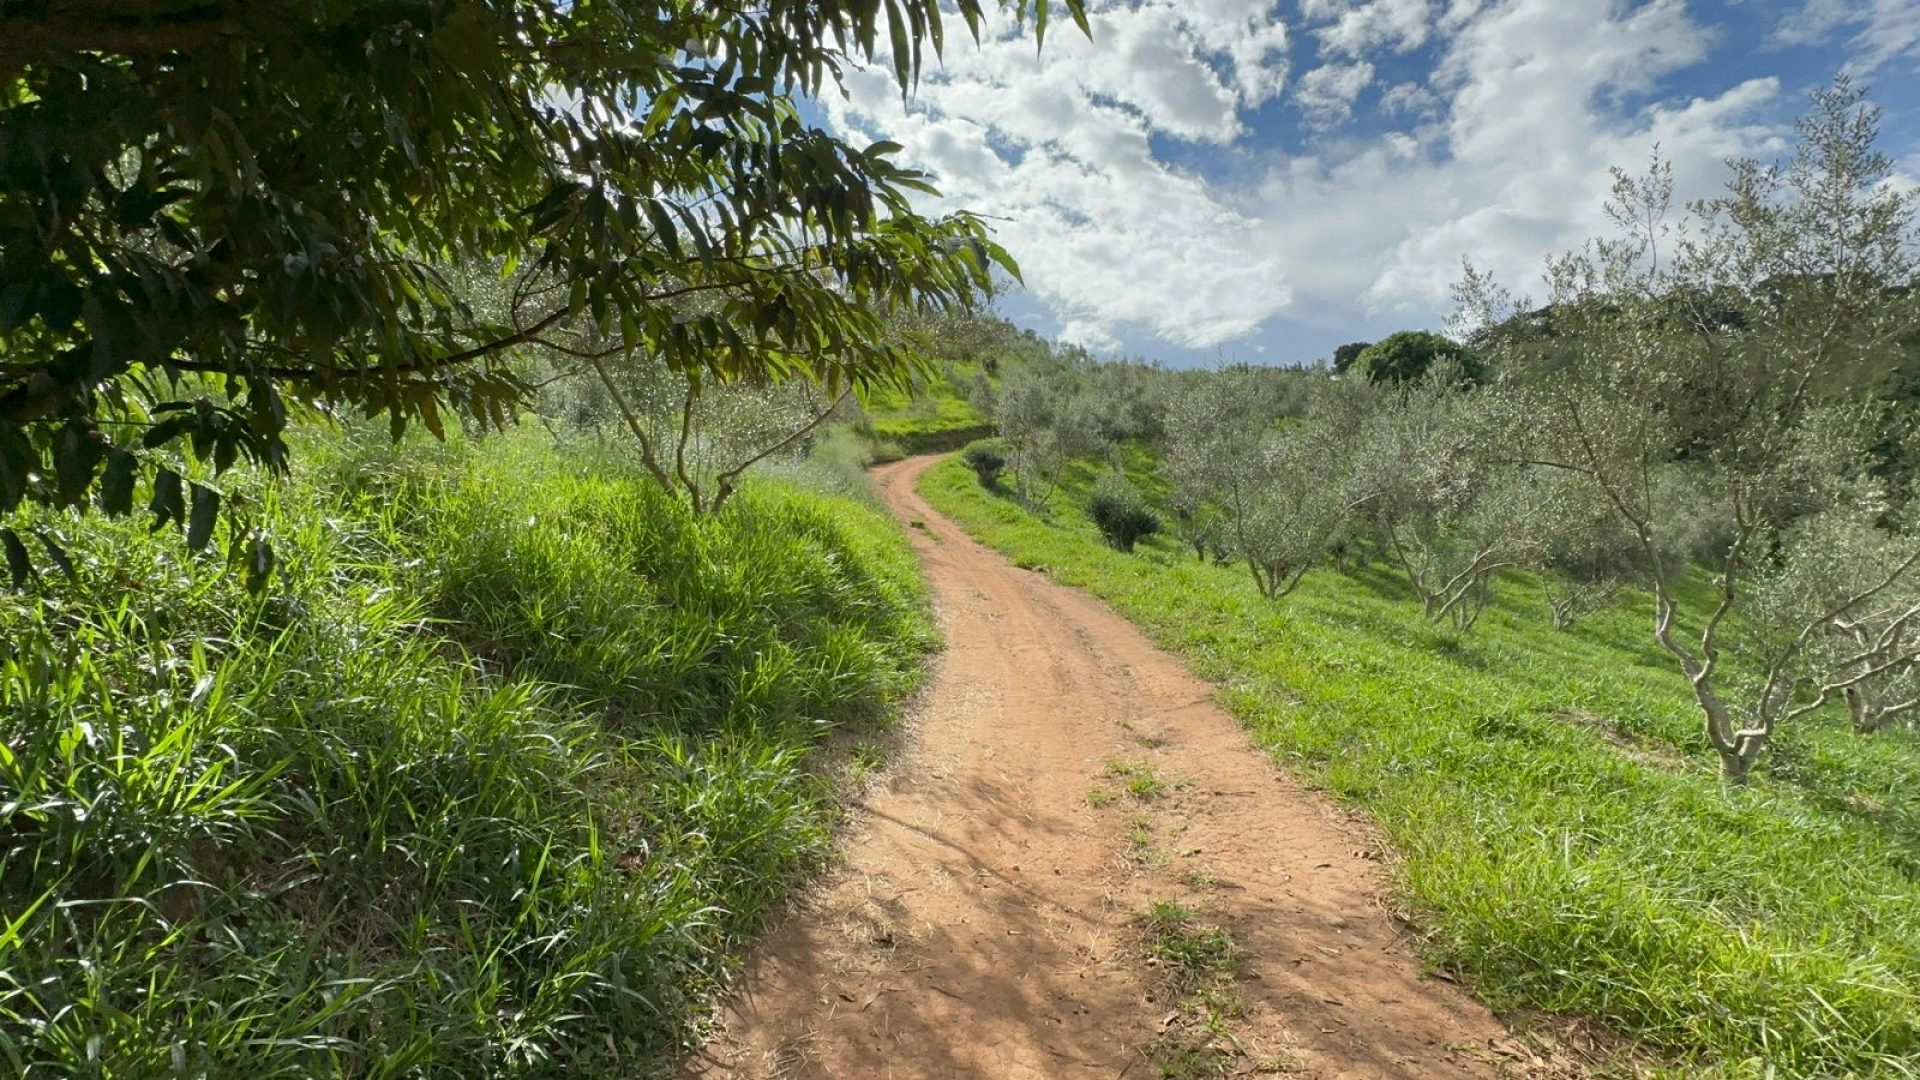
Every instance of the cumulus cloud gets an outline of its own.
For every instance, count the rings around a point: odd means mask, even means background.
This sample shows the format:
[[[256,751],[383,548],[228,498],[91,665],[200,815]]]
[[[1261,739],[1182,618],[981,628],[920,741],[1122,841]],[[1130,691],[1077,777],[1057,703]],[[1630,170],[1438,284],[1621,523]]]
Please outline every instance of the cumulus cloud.
[[[1708,58],[1717,36],[1678,0],[1306,0],[1289,8],[1300,21],[1291,27],[1263,0],[1138,0],[1106,3],[1093,13],[1093,42],[1062,29],[1041,52],[1002,19],[990,23],[980,48],[956,44],[906,104],[883,70],[853,75],[845,95],[824,102],[832,124],[853,135],[899,141],[908,159],[939,174],[946,206],[964,206],[1000,219],[999,236],[1021,262],[1029,291],[1053,311],[1064,337],[1097,349],[1158,343],[1203,350],[1248,337],[1276,318],[1348,326],[1379,319],[1437,325],[1463,254],[1517,283],[1530,283],[1544,256],[1600,231],[1608,165],[1643,162],[1656,141],[1673,164],[1682,195],[1706,194],[1722,180],[1724,158],[1777,149],[1780,85],[1771,78],[1732,79],[1714,94],[1663,98],[1663,80]],[[1425,77],[1398,81],[1370,100],[1367,90],[1387,63],[1425,65]],[[1318,56],[1297,76],[1289,70],[1289,48]]]
[[[825,102],[834,125],[865,137],[889,137],[902,144],[908,158],[938,174],[947,206],[963,206],[1004,220],[1001,237],[1015,251],[1030,289],[1054,309],[1068,338],[1096,348],[1112,347],[1122,329],[1199,349],[1244,336],[1289,303],[1291,294],[1282,266],[1254,240],[1257,223],[1239,211],[1231,195],[1156,157],[1153,139],[1165,138],[1196,146],[1231,147],[1244,133],[1241,113],[1272,99],[1286,83],[1286,29],[1268,4],[1246,0],[1167,0],[1095,12],[1092,42],[1063,30],[1040,53],[1005,20],[990,21],[980,48],[952,47],[942,68],[926,73],[916,99],[907,105],[880,71],[855,74],[844,97]]]
[[[1437,110],[1440,104],[1438,98],[1424,86],[1416,82],[1409,81],[1394,85],[1381,95],[1381,110],[1392,116],[1425,116]]]
[[[1296,94],[1296,102],[1315,126],[1326,127],[1348,119],[1359,96],[1373,80],[1375,67],[1369,62],[1359,61],[1345,64],[1328,64],[1309,71],[1300,81]]]
[[[1427,0],[1371,0],[1340,12],[1336,20],[1315,32],[1325,50],[1354,57],[1364,56],[1379,49],[1401,52],[1417,48],[1425,43],[1433,29],[1433,5]]]

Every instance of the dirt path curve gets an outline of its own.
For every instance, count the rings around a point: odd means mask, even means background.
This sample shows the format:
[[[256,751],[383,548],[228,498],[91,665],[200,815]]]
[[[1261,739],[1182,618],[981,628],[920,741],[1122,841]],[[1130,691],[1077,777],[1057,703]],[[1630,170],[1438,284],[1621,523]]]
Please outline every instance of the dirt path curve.
[[[1234,991],[1245,1011],[1227,1025],[1237,1049],[1229,1072],[1325,1078],[1440,1078],[1524,1075],[1516,1045],[1489,1012],[1451,985],[1426,978],[1381,899],[1387,878],[1363,829],[1282,774],[1211,697],[1211,689],[1096,600],[1011,565],[929,508],[912,486],[934,457],[887,465],[875,474],[888,506],[910,525],[950,645],[889,782],[871,793],[839,865],[751,957],[717,1036],[692,1069],[707,1076],[859,1078],[1153,1078],[1159,1068],[1147,1051],[1190,1025],[1143,952],[1140,916],[1154,899],[1176,899],[1232,932],[1247,957]],[[1130,796],[1111,765],[1148,765],[1170,788],[1151,802]]]

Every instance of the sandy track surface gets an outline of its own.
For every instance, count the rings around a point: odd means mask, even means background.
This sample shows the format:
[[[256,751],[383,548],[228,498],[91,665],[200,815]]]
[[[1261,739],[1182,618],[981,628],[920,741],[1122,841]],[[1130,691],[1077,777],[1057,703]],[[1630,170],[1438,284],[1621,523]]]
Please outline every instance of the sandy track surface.
[[[1455,986],[1426,976],[1385,901],[1388,878],[1366,830],[1325,799],[1289,780],[1212,699],[1212,690],[1098,601],[1009,564],[932,510],[913,489],[932,457],[887,465],[875,474],[888,506],[908,524],[933,589],[948,648],[890,778],[867,797],[840,861],[752,955],[715,1040],[690,1066],[702,1076],[861,1078],[1155,1077],[1148,1049],[1191,1023],[1142,949],[1141,915],[1154,899],[1176,899],[1232,933],[1247,957],[1233,991],[1245,1009],[1229,1023],[1233,1075],[1443,1078],[1525,1075],[1535,1070],[1495,1017]],[[1114,763],[1147,765],[1170,785],[1159,799],[1136,801],[1112,773]]]

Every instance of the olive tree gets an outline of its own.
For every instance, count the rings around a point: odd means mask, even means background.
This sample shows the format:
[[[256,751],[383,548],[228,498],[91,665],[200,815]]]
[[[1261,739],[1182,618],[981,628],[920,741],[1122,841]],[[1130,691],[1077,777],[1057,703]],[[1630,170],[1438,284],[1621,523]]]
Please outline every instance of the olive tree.
[[[1271,599],[1291,594],[1308,572],[1324,560],[1348,515],[1341,482],[1346,465],[1342,443],[1326,425],[1308,419],[1267,434],[1247,484],[1245,497],[1235,504],[1231,518],[1234,542],[1264,596]]]
[[[1166,496],[1165,505],[1175,533],[1194,554],[1197,561],[1204,562],[1211,555],[1219,556],[1224,554],[1222,525],[1219,510],[1191,487],[1176,487]]]
[[[1796,523],[1783,540],[1781,556],[1755,579],[1751,618],[1766,639],[1776,643],[1793,642],[1798,648],[1774,648],[1762,693],[1781,699],[1782,718],[1791,720],[1836,698],[1845,704],[1854,731],[1868,735],[1920,711],[1920,581],[1911,572],[1918,547],[1877,524],[1875,510],[1846,507],[1825,512]]]
[[[1620,525],[1611,507],[1585,487],[1557,474],[1535,474],[1527,478],[1537,489],[1539,498],[1554,505],[1554,518],[1543,531],[1531,565],[1540,572],[1541,585],[1552,626],[1565,630],[1587,615],[1606,607],[1626,588],[1641,577],[1643,558],[1633,535]]]
[[[545,379],[536,408],[579,429],[604,435],[610,431],[629,440],[643,472],[664,490],[684,500],[696,514],[717,513],[730,501],[748,470],[783,453],[798,451],[808,436],[853,405],[849,391],[830,397],[809,380],[738,379],[708,386],[649,357],[639,357],[616,368],[601,362]]]
[[[1488,421],[1487,397],[1472,389],[1462,368],[1444,362],[1428,374],[1407,384],[1342,388],[1346,414],[1329,425],[1347,432],[1354,448],[1343,499],[1407,579],[1428,618],[1448,622],[1461,631],[1471,629],[1490,598],[1490,584],[1502,571],[1528,563],[1555,515],[1551,506],[1541,504],[1538,489],[1526,482],[1519,467],[1490,452],[1485,444]]]
[[[1140,539],[1159,533],[1162,524],[1148,503],[1144,495],[1121,469],[1109,468],[1101,473],[1097,478],[1087,506],[1088,514],[1098,530],[1110,546],[1124,553],[1131,553]]]
[[[1064,467],[1071,459],[1100,453],[1109,445],[1093,402],[1079,392],[1081,384],[1075,366],[1066,359],[1050,357],[1044,362],[1032,364],[1005,375],[997,388],[985,386],[977,401],[994,423],[1006,454],[1006,467],[1014,482],[1015,495],[1026,505],[1039,510],[1049,503]]]
[[[1010,262],[974,215],[921,216],[910,201],[929,179],[892,161],[893,143],[854,146],[808,124],[795,99],[833,88],[849,62],[886,55],[903,90],[944,40],[951,11],[977,32],[985,0],[836,0],[743,5],[622,0],[449,0],[439,3],[214,2],[147,5],[58,0],[7,7],[0,39],[0,513],[26,502],[127,513],[144,479],[159,524],[191,518],[189,544],[204,544],[219,497],[212,477],[240,458],[284,466],[288,418],[305,409],[358,411],[440,431],[450,415],[496,425],[530,392],[513,357],[558,330],[590,323],[610,364],[643,357],[698,380],[813,378],[830,387],[898,377],[906,357],[884,332],[889,308],[965,309]],[[528,282],[498,320],[479,317],[445,272],[464,263],[494,264]],[[1043,32],[1049,0],[1008,0]],[[697,294],[714,302],[691,315],[672,301]],[[187,473],[174,447],[206,462]],[[1058,0],[1082,25],[1081,0]]]
[[[1131,360],[1101,362],[1084,365],[1080,392],[1087,397],[1087,406],[1102,438],[1111,444],[1132,440],[1158,440],[1164,433],[1166,374],[1154,365]]]
[[[1892,363],[1891,349],[1916,327],[1914,194],[1888,181],[1892,163],[1875,149],[1879,115],[1845,79],[1815,94],[1791,158],[1780,167],[1737,161],[1725,193],[1673,215],[1671,170],[1658,160],[1638,178],[1617,170],[1608,209],[1619,234],[1549,264],[1548,335],[1487,335],[1500,341],[1515,458],[1584,478],[1639,543],[1654,602],[1654,636],[1687,678],[1726,781],[1744,782],[1780,724],[1854,685],[1838,669],[1824,672],[1817,644],[1837,625],[1853,623],[1901,589],[1914,564],[1911,541],[1880,555],[1882,573],[1853,578],[1794,629],[1749,618],[1757,589],[1796,522],[1841,508],[1885,505],[1863,434],[1873,419],[1859,402]],[[1669,536],[1697,525],[1670,510],[1661,486],[1678,472],[1730,526],[1707,562],[1716,581],[1711,602],[1694,611],[1677,590]],[[1531,318],[1531,307],[1471,270],[1459,290],[1467,320],[1485,328]],[[1725,657],[1736,647],[1760,667],[1754,690],[1728,676]],[[1552,371],[1529,379],[1529,365]]]
[[[1342,483],[1345,447],[1332,426],[1309,418],[1276,427],[1278,401],[1271,382],[1254,371],[1228,369],[1187,384],[1168,408],[1166,463],[1178,497],[1194,525],[1190,538],[1198,554],[1204,554],[1209,507],[1218,515],[1218,532],[1235,554],[1244,559],[1261,593],[1268,598],[1285,597],[1324,556],[1346,516]]]

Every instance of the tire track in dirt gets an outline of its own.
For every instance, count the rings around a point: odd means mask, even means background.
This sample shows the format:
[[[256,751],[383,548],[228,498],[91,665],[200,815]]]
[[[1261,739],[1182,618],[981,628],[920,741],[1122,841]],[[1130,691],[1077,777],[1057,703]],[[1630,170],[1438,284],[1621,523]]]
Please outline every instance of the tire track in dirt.
[[[866,798],[839,862],[751,955],[712,1044],[688,1068],[695,1075],[742,1077],[951,1078],[1153,1077],[1143,1051],[1178,1020],[1140,951],[1139,916],[1155,898],[1176,898],[1232,932],[1248,958],[1235,990],[1246,1011],[1230,1027],[1245,1053],[1231,1071],[1318,1078],[1485,1078],[1534,1072],[1498,1020],[1456,986],[1427,978],[1383,900],[1390,883],[1364,827],[1281,773],[1212,698],[1212,690],[1098,601],[1011,565],[932,510],[914,490],[915,479],[938,458],[911,458],[874,473],[887,505],[908,524],[932,587],[948,647],[889,780]],[[1114,760],[1145,763],[1176,784],[1152,805],[1089,805]],[[1149,813],[1157,859],[1128,858],[1137,813]]]

